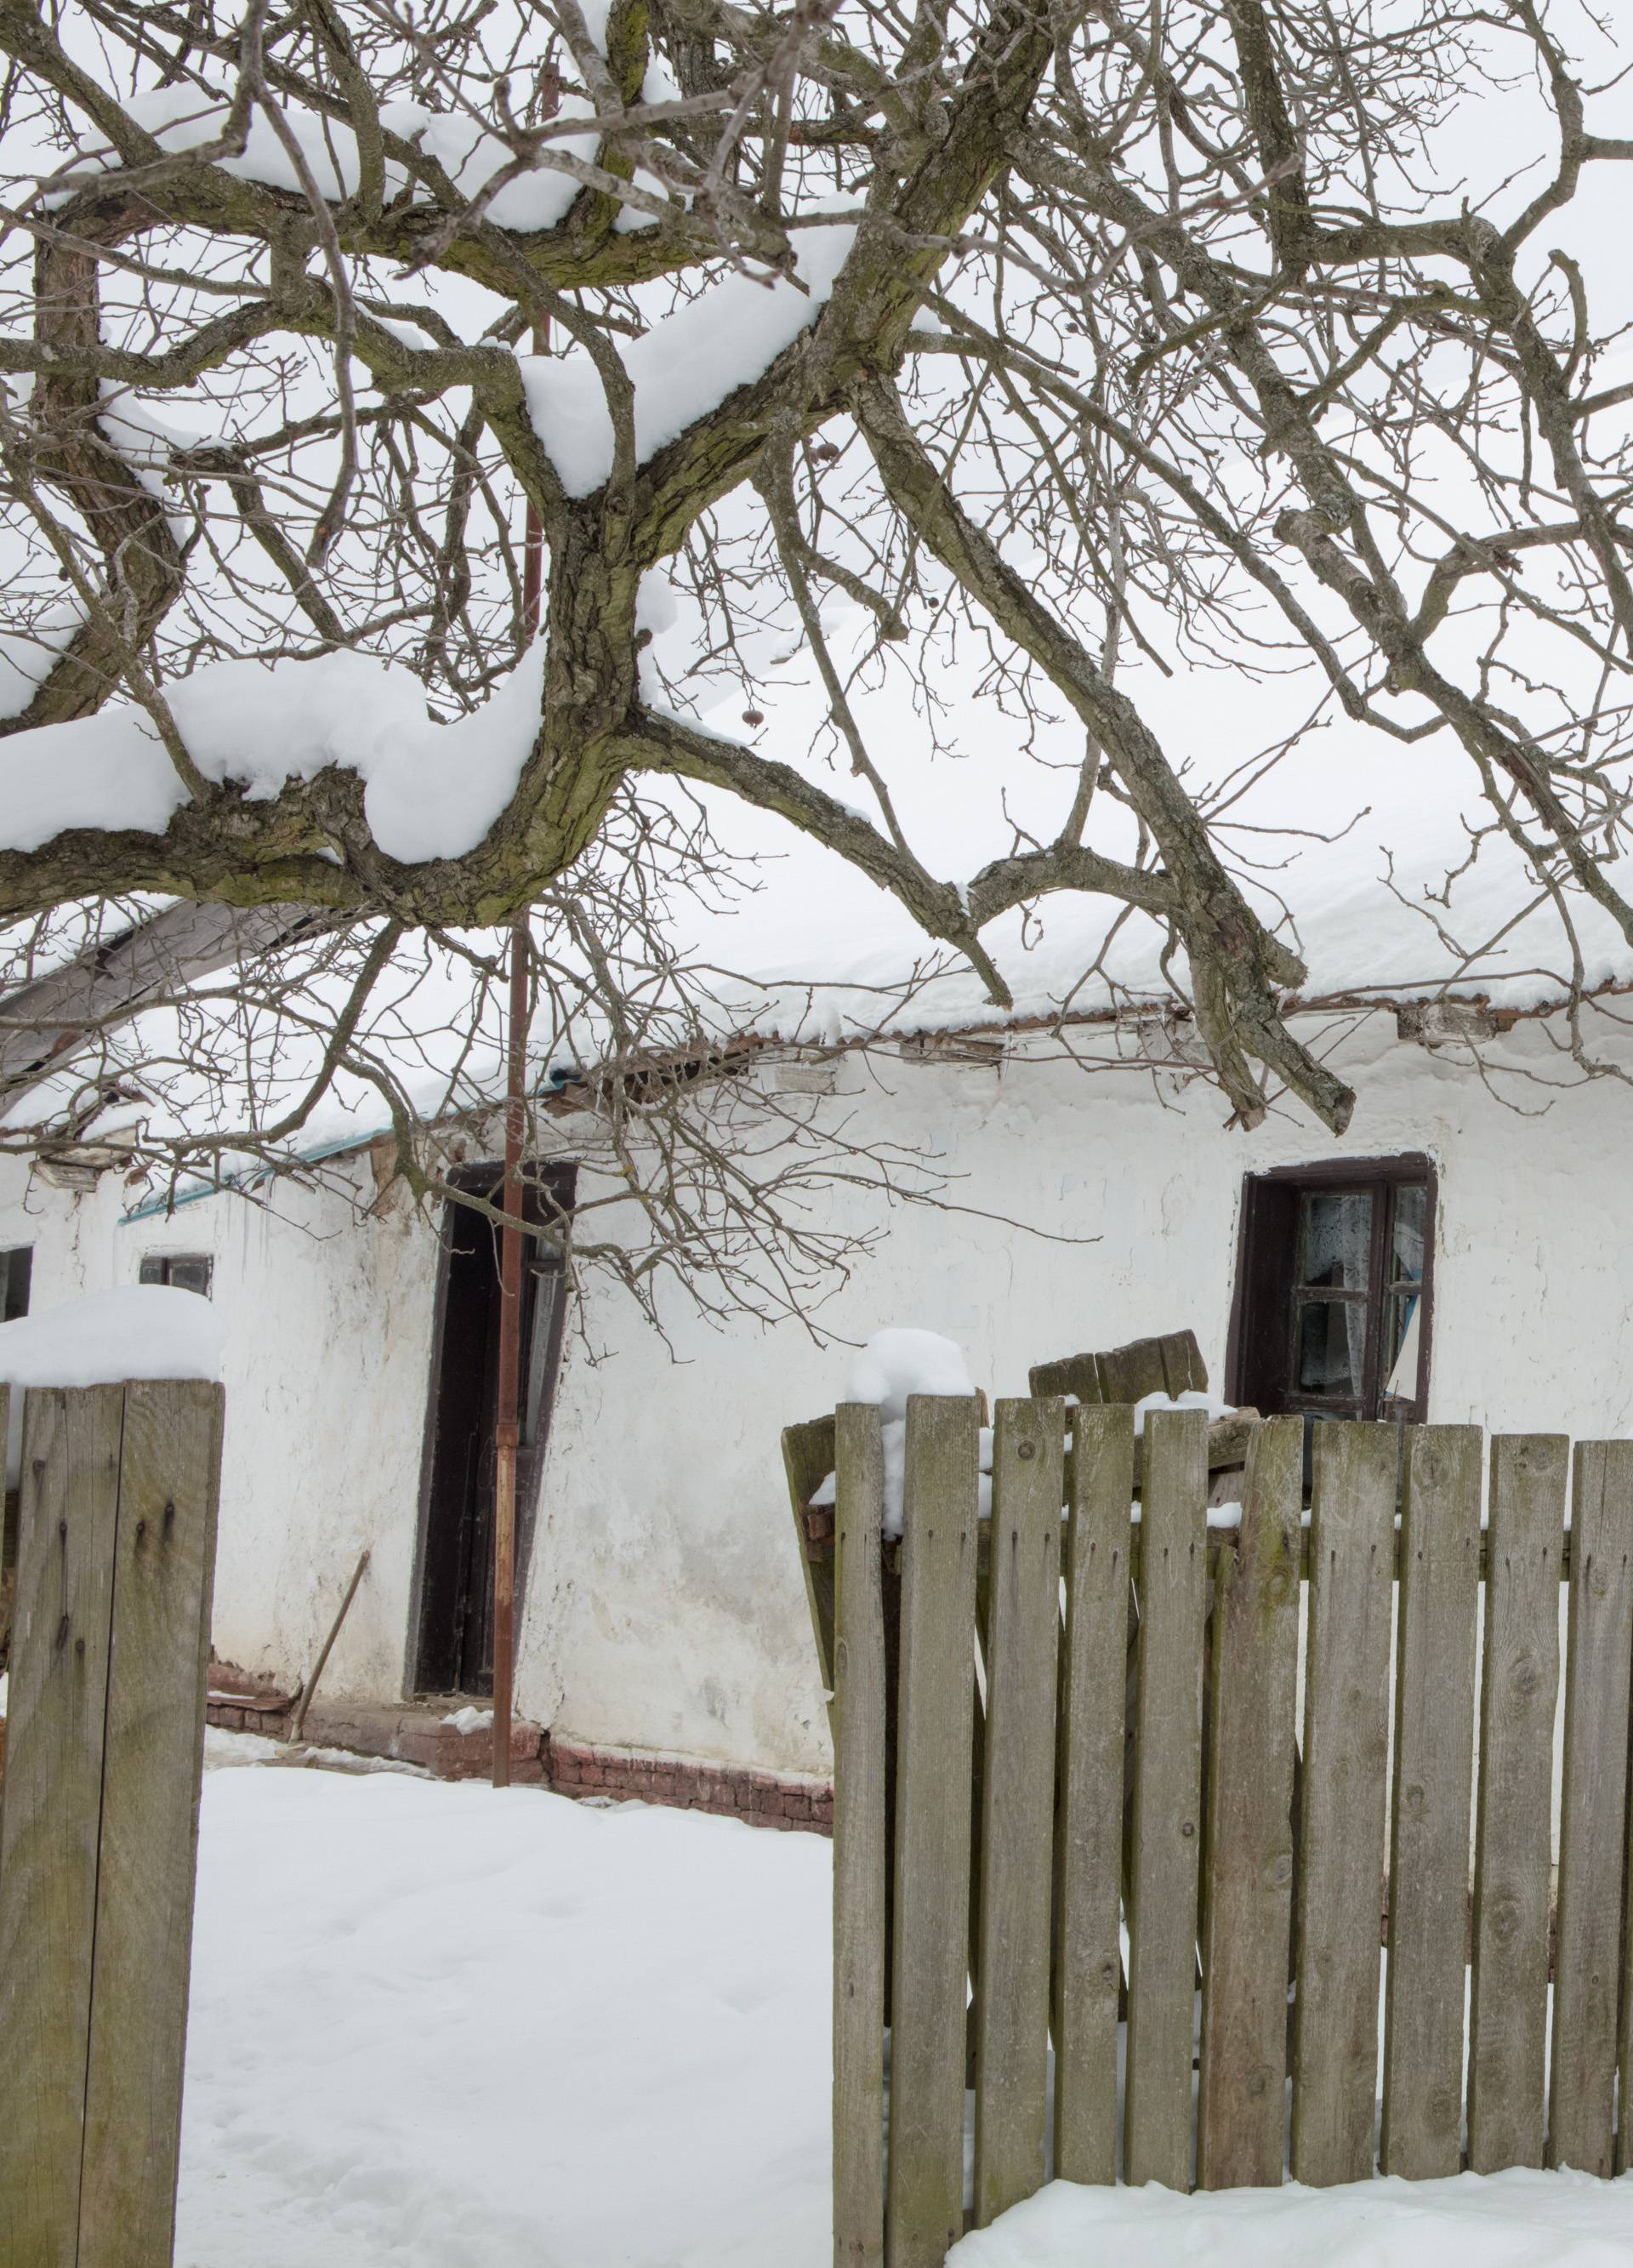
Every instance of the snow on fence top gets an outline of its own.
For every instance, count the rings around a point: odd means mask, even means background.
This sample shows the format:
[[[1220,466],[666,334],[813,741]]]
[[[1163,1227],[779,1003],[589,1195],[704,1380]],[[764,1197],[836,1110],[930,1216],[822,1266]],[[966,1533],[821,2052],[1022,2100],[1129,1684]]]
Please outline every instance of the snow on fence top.
[[[218,1379],[226,1337],[224,1322],[208,1298],[176,1287],[125,1285],[0,1325],[0,1382],[18,1388],[79,1387],[136,1380]]]

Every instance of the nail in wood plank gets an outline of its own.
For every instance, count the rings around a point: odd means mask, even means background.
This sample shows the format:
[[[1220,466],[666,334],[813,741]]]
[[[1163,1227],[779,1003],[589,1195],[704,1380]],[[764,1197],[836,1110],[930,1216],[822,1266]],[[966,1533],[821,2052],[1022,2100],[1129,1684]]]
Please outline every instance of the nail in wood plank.
[[[1299,1864],[1296,1893],[1298,1944],[1291,2128],[1291,2167],[1294,2178],[1314,2187],[1365,2179],[1374,2165],[1379,1945],[1384,1867],[1394,1535],[1399,1437],[1394,1425],[1331,1421],[1317,1425],[1313,1439],[1313,1490]]]
[[[962,2231],[967,1933],[977,1532],[977,1404],[973,1398],[910,1396],[907,1419],[894,1932],[894,2021],[893,2025],[887,2231],[889,2268],[939,2268]]]
[[[1063,1402],[1000,1399],[995,1412],[990,1595],[986,1624],[987,1682],[976,2030],[975,2223],[982,2228],[1041,2186],[1045,2176],[1056,1700],[1064,1417]]]
[[[1389,1905],[1389,1945],[1380,2157],[1384,2173],[1415,2179],[1451,2176],[1460,2171],[1464,2027],[1481,1501],[1482,1432],[1472,1425],[1410,1427],[1406,1440]]]
[[[18,1579],[10,1683],[4,1803],[0,1817],[0,2258],[39,2268],[76,2268],[82,2166],[122,1395],[116,1386],[78,1390],[36,1389],[27,1395],[24,1432]]]
[[[1223,1555],[1214,1617],[1210,1800],[1204,1860],[1209,1893],[1204,1926],[1202,2044],[1198,2114],[1198,2184],[1204,2189],[1279,2184],[1284,2169],[1287,2044],[1287,1983],[1293,1877],[1293,1797],[1300,1571],[1303,1425],[1293,1418],[1273,1419],[1256,1429],[1247,1450],[1240,1538],[1235,1553]]]
[[[1569,1465],[1570,1441],[1556,1436],[1496,1437],[1491,1445],[1473,1940],[1467,2121],[1469,2169],[1480,2173],[1543,2165],[1551,1848],[1552,1749],[1559,1675],[1558,1583]]]
[[[1145,1427],[1132,1855],[1125,2164],[1130,2184],[1156,2181],[1182,2191],[1190,2188],[1192,2074],[1201,1812],[1201,1689],[1206,1590],[1206,1416],[1202,1410],[1150,1412]]]
[[[834,1873],[834,2257],[836,2268],[881,2268],[884,2257],[883,2052],[886,1921],[886,1709],[885,1645],[880,1572],[884,1471],[879,1417],[872,1405],[842,1404],[836,1413],[836,1465]]]
[[[1548,2162],[1597,2175],[1610,2174],[1622,1901],[1630,1648],[1633,1645],[1633,1441],[1578,1442],[1575,1459],[1570,1584],[1563,1771],[1549,2110]]]
[[[1056,2064],[1055,2169],[1058,2177],[1078,2183],[1113,2183],[1116,2177],[1118,2119],[1117,2044],[1121,1969],[1120,1930],[1124,1774],[1125,1669],[1133,1454],[1132,1411],[1123,1405],[1074,1412],[1075,1453],[1067,1547],[1067,1600],[1060,1742],[1057,1917],[1054,2026]]]

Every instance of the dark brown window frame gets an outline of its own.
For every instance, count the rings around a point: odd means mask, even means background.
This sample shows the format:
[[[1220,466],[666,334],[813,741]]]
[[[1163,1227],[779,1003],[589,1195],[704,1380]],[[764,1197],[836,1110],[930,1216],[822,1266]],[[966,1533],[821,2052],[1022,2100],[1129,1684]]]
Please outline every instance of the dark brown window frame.
[[[1419,1316],[1418,1395],[1394,1413],[1410,1422],[1427,1421],[1431,1385],[1439,1186],[1438,1168],[1426,1152],[1409,1153],[1290,1165],[1244,1175],[1226,1356],[1226,1395],[1236,1404],[1316,1416],[1323,1414],[1319,1397],[1297,1395],[1291,1389],[1291,1280],[1298,1263],[1286,1256],[1298,1233],[1298,1199],[1306,1189],[1343,1191],[1423,1184],[1427,1192],[1426,1234]],[[1376,1397],[1377,1337],[1381,1321],[1381,1301],[1370,1301],[1366,1375]],[[1386,1233],[1381,1211],[1374,1211],[1374,1244]]]

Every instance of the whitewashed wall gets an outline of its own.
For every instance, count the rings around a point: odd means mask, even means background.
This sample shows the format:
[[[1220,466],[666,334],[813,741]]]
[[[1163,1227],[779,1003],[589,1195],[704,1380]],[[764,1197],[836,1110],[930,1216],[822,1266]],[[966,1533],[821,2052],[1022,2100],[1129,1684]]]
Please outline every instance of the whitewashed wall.
[[[922,1324],[959,1337],[994,1394],[1022,1392],[1032,1361],[1190,1324],[1221,1383],[1243,1173],[1329,1157],[1427,1150],[1441,1171],[1431,1417],[1515,1428],[1621,1434],[1633,1426],[1633,1175],[1627,1170],[1633,1095],[1613,1080],[1554,1094],[1517,1084],[1509,1110],[1466,1067],[1395,1039],[1393,1017],[1374,1016],[1338,1057],[1363,1099],[1343,1143],[1288,1115],[1247,1138],[1223,1130],[1215,1094],[1159,1095],[1144,1071],[1085,1076],[1063,1063],[1011,1058],[1001,1071],[875,1059],[858,1094],[811,1108],[864,1112],[870,1134],[938,1147],[960,1203],[1092,1241],[1066,1246],[967,1214],[898,1211],[885,1245],[820,1317],[828,1330],[856,1338],[888,1322]],[[519,1649],[519,1705],[568,1737],[797,1771],[826,1767],[826,1735],[778,1454],[779,1425],[833,1405],[844,1350],[815,1346],[797,1327],[704,1328],[673,1300],[666,1319],[675,1357],[615,1295],[591,1288],[587,1320],[596,1360],[569,1336]],[[307,1664],[362,1544],[374,1560],[325,1683],[334,1697],[395,1699],[403,1681],[435,1275],[435,1237],[403,1211],[359,1222],[338,1198],[281,1194],[277,1213],[232,1198],[189,1206],[171,1219],[123,1225],[116,1176],[81,1197],[40,1189],[11,1164],[0,1169],[0,1241],[35,1244],[34,1306],[134,1278],[144,1252],[210,1250],[230,1334],[228,1430],[215,1639],[224,1656],[293,1680]],[[1523,1027],[1494,1058],[1557,1075],[1560,1058]]]

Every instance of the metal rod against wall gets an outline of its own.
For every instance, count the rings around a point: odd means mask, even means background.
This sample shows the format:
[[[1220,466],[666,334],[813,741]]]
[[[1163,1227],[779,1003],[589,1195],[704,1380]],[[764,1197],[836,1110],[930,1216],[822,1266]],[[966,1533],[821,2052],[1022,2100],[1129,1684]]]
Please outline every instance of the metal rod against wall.
[[[304,1683],[288,1723],[286,1736],[290,1744],[298,1744],[303,1737],[306,1715],[318,1684],[372,1556],[369,1548],[364,1549],[309,1676]]]
[[[528,998],[528,931],[525,917],[513,924],[511,945],[503,1210],[505,1217],[500,1241],[501,1300],[496,1481],[492,1785],[508,1786],[513,1697],[516,1480],[519,1432],[522,1234],[518,1225],[522,1207],[521,1162],[526,1116],[525,1062]]]
[[[498,1356],[494,1555],[492,1786],[498,1789],[510,1786],[515,1640],[516,1490],[519,1427],[520,1320],[522,1300],[522,1154],[526,1132],[526,1050],[528,1019],[530,932],[526,911],[512,924],[510,946],[504,1157],[500,1244],[500,1328]],[[522,607],[528,637],[536,635],[540,622],[542,577],[542,529],[538,512],[530,502],[526,515]],[[535,329],[535,350],[543,351],[543,336]]]

